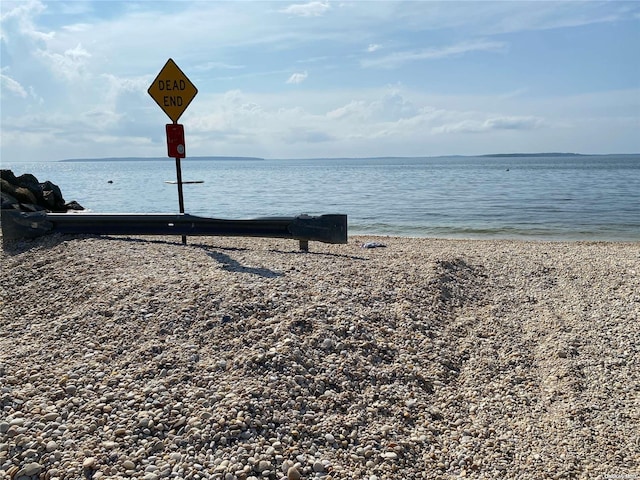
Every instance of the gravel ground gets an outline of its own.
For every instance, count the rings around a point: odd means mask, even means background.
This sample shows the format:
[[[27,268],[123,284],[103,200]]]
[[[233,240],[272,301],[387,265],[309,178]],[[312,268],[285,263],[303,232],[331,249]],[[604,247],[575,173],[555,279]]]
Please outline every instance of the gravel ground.
[[[556,479],[640,479],[640,243],[484,241],[351,237],[348,245],[311,244],[309,253],[299,252],[295,241],[239,238],[191,238],[185,248],[175,238],[49,237],[5,246],[2,257],[0,340],[0,479],[291,479]],[[365,250],[361,245],[373,241],[387,246]]]

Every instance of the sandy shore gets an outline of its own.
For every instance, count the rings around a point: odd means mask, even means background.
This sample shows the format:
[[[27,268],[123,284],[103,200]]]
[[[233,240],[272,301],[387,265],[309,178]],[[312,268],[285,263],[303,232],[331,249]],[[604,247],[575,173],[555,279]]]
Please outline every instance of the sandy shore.
[[[640,243],[560,243],[351,237],[348,245],[310,244],[310,253],[300,253],[295,241],[233,238],[192,238],[186,248],[176,239],[139,239],[56,236],[6,247],[2,257],[2,295],[0,333],[0,478],[275,479],[499,479],[640,479]],[[366,241],[384,242],[385,248],[361,249]]]

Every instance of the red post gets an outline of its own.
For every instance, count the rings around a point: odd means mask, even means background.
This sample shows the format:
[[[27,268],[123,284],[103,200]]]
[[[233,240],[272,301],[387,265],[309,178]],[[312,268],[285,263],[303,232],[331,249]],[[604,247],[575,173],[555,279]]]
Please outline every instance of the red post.
[[[177,123],[175,120],[174,123],[166,125],[168,156],[174,157],[176,162],[177,182],[178,189],[179,213],[184,214],[183,186],[181,170],[181,164],[180,159],[186,156],[185,150],[184,131],[183,125]],[[186,246],[186,236],[182,234],[182,243]]]

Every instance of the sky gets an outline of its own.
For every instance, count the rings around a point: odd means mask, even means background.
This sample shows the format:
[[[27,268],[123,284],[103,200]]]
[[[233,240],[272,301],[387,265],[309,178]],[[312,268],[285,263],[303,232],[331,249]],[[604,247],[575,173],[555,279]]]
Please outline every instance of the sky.
[[[172,122],[146,91],[170,57],[198,89],[198,93],[179,119],[185,130],[187,156],[245,156],[285,158],[465,155],[523,152],[639,153],[640,143],[640,1],[532,1],[429,2],[313,0],[309,2],[125,1],[1,0],[0,142],[2,162],[38,162],[73,158],[166,157],[165,124]]]

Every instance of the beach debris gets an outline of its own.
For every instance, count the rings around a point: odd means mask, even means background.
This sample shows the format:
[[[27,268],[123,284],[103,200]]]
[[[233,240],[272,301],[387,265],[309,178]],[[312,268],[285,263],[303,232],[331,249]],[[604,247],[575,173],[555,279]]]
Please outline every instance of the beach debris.
[[[378,242],[367,242],[363,244],[362,244],[361,248],[365,248],[369,249],[374,248],[382,248],[386,247],[386,245]]]

